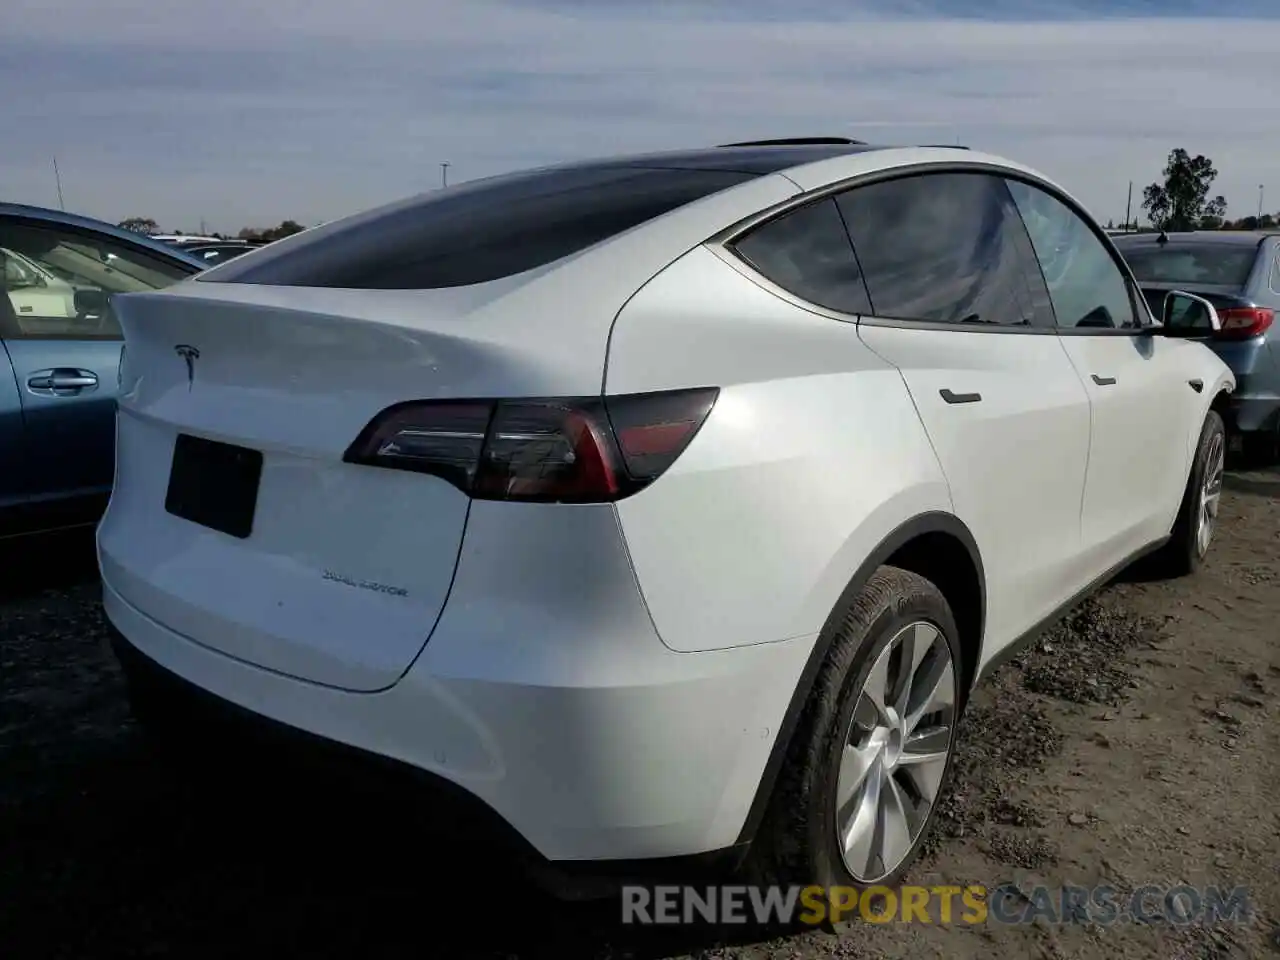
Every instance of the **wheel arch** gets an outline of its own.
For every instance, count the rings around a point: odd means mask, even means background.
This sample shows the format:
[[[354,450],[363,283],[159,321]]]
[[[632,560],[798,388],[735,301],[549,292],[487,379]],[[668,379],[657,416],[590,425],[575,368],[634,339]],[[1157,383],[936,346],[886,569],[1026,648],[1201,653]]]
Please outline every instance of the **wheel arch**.
[[[1204,426],[1209,413],[1217,413],[1221,418],[1229,439],[1236,431],[1234,413],[1231,402],[1235,384],[1231,376],[1222,376],[1217,379],[1206,393],[1210,396],[1209,402],[1202,407],[1200,417],[1190,425],[1188,440],[1188,456],[1187,473],[1188,479],[1194,466],[1196,454]]]
[[[1224,419],[1224,425],[1230,426],[1228,419],[1232,390],[1229,384],[1219,384],[1206,412],[1216,412]],[[1197,425],[1197,438],[1201,426]]]
[[[782,720],[738,839],[739,844],[751,843],[763,821],[779,775],[814,684],[844,613],[880,566],[896,565],[929,579],[943,593],[956,616],[964,662],[959,683],[961,698],[967,698],[980,658],[985,628],[986,604],[986,580],[980,552],[973,534],[959,518],[939,510],[917,515],[894,528],[863,560],[829,613],[807,659]]]

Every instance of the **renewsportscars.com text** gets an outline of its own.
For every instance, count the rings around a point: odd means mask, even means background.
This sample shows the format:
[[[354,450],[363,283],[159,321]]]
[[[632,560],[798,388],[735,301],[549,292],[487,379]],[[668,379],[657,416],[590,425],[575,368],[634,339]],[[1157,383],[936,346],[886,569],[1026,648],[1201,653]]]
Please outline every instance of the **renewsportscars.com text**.
[[[978,924],[1028,924],[1038,920],[1056,924],[1084,923],[1102,925],[1121,923],[1170,924],[1248,922],[1253,916],[1247,887],[1233,888],[1147,885],[1128,892],[1109,886],[1039,886],[1025,892],[1013,886],[951,885],[853,888],[812,886],[772,887],[741,885],[697,888],[677,886],[627,886],[622,889],[622,922],[629,924],[825,924],[860,920],[873,923]]]

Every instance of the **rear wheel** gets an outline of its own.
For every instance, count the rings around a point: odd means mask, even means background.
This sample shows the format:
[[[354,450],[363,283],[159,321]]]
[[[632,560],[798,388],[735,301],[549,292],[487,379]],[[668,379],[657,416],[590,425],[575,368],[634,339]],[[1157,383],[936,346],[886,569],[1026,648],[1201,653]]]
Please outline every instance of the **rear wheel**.
[[[858,886],[893,883],[911,863],[923,843],[949,776],[961,700],[958,634],[952,611],[936,586],[916,574],[892,567],[881,567],[841,617],[789,750],[753,858],[769,880],[782,883]]]
[[[1226,435],[1223,422],[1218,412],[1210,411],[1206,416],[1178,515],[1171,532],[1170,540],[1157,556],[1157,561],[1169,575],[1180,576],[1195,572],[1204,561],[1216,530],[1225,470]]]

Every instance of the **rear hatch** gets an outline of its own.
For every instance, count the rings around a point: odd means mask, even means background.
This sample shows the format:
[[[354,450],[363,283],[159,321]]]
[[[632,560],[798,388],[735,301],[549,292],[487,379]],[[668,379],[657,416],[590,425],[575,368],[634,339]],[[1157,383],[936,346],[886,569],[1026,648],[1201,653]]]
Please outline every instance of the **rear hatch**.
[[[1169,292],[1178,291],[1194,294],[1208,300],[1219,312],[1236,307],[1246,307],[1251,304],[1243,295],[1243,288],[1238,285],[1217,285],[1143,281],[1139,279],[1141,292],[1156,319],[1162,319],[1165,298]],[[1197,339],[1208,339],[1212,331],[1205,329],[1200,333],[1190,335]]]
[[[496,324],[483,318],[485,305],[502,293],[500,284],[446,291],[316,291],[240,285],[186,284],[179,293],[122,297],[117,306],[126,337],[118,427],[117,475],[112,502],[98,534],[105,583],[145,614],[197,643],[281,673],[343,688],[370,692],[396,682],[423,647],[446,600],[471,502],[464,493],[437,477],[344,463],[344,452],[370,420],[389,405],[418,398],[545,394],[553,381],[562,392],[598,391],[604,352],[587,343],[560,369],[522,349],[519,329],[495,337]],[[546,336],[526,318],[520,318],[530,337]]]
[[[125,334],[116,487],[97,539],[105,582],[144,613],[196,642],[284,674],[347,689],[374,691],[395,683],[422,649],[446,601],[471,505],[467,495],[439,476],[344,462],[344,454],[374,417],[392,405],[420,400],[600,397],[611,322],[628,298],[673,259],[725,225],[794,194],[796,185],[780,176],[629,162],[581,163],[475,181],[308,230],[226,263],[162,293],[122,297],[116,308]],[[464,446],[477,442],[474,418],[468,426],[451,423],[424,433]],[[636,229],[661,217],[663,229]]]
[[[1219,308],[1247,304],[1242,298],[1256,267],[1261,240],[1250,236],[1219,236],[1191,233],[1157,237],[1150,235],[1127,237],[1117,241],[1117,246],[1131,269],[1155,318],[1162,317],[1164,297],[1169,291],[1178,290],[1203,296]]]
[[[1163,241],[1155,237],[1127,238],[1117,244],[1132,270],[1145,300],[1156,318],[1162,318],[1165,299],[1168,293],[1176,290],[1201,296],[1214,306],[1229,329],[1217,335],[1209,328],[1207,318],[1200,313],[1184,313],[1182,319],[1192,319],[1194,326],[1180,324],[1176,316],[1169,325],[1170,332],[1182,337],[1205,342],[1239,377],[1251,373],[1258,356],[1257,342],[1251,331],[1256,327],[1255,305],[1248,297],[1251,279],[1258,268],[1261,239],[1251,235],[1211,234],[1174,234]]]
[[[1147,283],[1140,288],[1155,317],[1161,317],[1165,297],[1170,291],[1177,290],[1203,297],[1215,307],[1223,321],[1232,325],[1232,329],[1216,334],[1206,326],[1187,328],[1173,324],[1170,329],[1181,339],[1193,340],[1204,343],[1231,369],[1241,383],[1254,373],[1264,357],[1264,342],[1259,335],[1251,335],[1243,324],[1254,323],[1259,308],[1235,288],[1219,286]],[[1264,313],[1271,313],[1263,308]]]

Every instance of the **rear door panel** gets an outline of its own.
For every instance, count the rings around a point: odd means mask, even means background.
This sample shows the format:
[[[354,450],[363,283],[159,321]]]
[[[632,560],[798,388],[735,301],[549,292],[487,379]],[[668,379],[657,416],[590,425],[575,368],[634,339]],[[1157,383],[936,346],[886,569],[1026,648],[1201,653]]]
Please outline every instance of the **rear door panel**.
[[[13,506],[26,499],[30,492],[27,479],[28,469],[28,458],[21,402],[11,363],[4,343],[0,340],[0,465],[0,511]],[[4,531],[0,521],[0,532]]]
[[[1002,180],[980,173],[926,175],[855,188],[839,200],[865,275],[875,316],[860,319],[858,333],[867,346],[900,370],[946,475],[957,516],[968,525],[979,545],[988,582],[988,653],[993,653],[1044,617],[1088,579],[1079,562],[1081,500],[1089,445],[1090,417],[1086,394],[1050,322],[1037,313],[1026,278],[1034,257]]]
[[[117,340],[25,339],[7,343],[30,444],[27,457],[29,481],[41,496],[69,496],[109,492],[114,462],[114,417],[121,342]],[[54,383],[77,379],[94,382],[83,386],[64,388],[45,386],[52,376]]]
[[[9,397],[20,405],[25,436],[24,481],[29,496],[58,514],[52,522],[96,520],[111,488],[114,468],[115,408],[123,337],[113,315],[112,298],[119,294],[156,290],[193,274],[198,267],[90,225],[26,214],[0,216],[0,254],[6,262],[7,309],[0,321],[16,394]]]
[[[1081,501],[1090,441],[1089,408],[1085,393],[1056,336],[919,330],[863,324],[858,329],[867,346],[900,368],[947,477],[957,515],[970,527],[980,548],[991,584],[988,624],[992,643],[1005,643],[1033,625],[1090,578],[1078,561]],[[947,402],[944,391],[961,401],[980,396],[976,402]]]

